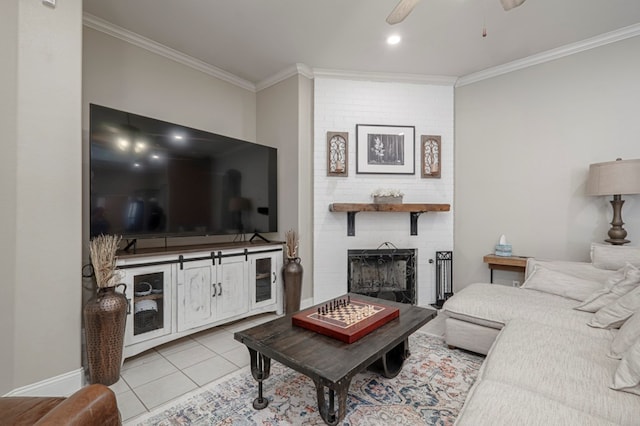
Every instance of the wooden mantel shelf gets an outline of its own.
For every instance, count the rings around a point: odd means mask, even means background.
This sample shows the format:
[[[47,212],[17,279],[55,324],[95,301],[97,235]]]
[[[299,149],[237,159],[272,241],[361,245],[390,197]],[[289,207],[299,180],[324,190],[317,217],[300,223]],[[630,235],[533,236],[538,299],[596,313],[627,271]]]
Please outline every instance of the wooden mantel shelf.
[[[388,204],[364,203],[333,203],[329,205],[329,210],[332,212],[355,212],[368,211],[391,212],[413,212],[420,213],[432,211],[450,211],[450,204],[436,204],[414,203]]]
[[[428,212],[441,212],[450,211],[450,204],[405,203],[399,204],[358,203],[333,203],[329,205],[329,211],[334,212],[347,212],[348,228],[347,232],[348,236],[355,236],[355,214],[359,212],[409,212],[411,224],[411,235],[418,235],[417,226],[418,217],[423,213]]]

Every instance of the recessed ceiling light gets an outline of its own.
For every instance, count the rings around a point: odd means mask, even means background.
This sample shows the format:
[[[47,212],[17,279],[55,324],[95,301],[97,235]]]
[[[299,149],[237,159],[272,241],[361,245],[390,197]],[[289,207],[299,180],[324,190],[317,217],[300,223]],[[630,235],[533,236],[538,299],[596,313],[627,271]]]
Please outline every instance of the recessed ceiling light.
[[[401,36],[396,34],[392,34],[394,35],[390,35],[387,39],[387,44],[391,45],[395,45],[399,43],[401,40]]]
[[[177,134],[175,134],[174,137],[174,139],[178,140],[182,140],[184,139],[183,135]]]

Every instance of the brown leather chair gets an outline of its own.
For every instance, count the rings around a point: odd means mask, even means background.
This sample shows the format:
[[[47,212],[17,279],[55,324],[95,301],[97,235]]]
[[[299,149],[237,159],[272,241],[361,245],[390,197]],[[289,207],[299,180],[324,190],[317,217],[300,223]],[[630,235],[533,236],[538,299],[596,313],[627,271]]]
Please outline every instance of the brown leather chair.
[[[106,385],[94,384],[82,388],[69,397],[0,397],[0,425],[23,426],[31,425],[46,426],[84,426],[89,425],[112,426],[118,426],[122,425],[115,395]]]

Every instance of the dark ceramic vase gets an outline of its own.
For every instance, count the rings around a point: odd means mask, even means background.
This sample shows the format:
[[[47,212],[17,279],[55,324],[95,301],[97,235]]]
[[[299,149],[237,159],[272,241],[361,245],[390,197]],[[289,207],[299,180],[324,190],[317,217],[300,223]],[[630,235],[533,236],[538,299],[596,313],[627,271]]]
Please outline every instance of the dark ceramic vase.
[[[285,294],[285,313],[290,314],[299,310],[300,310],[301,288],[302,284],[303,268],[300,262],[300,258],[296,257],[297,258],[287,258],[283,266],[282,271]]]
[[[119,380],[122,358],[127,309],[128,304],[125,295],[116,291],[117,287],[124,286],[126,291],[125,283],[117,286],[104,288],[99,288],[97,295],[89,300],[84,308],[84,320],[87,358],[90,380],[92,384],[98,383],[109,386],[115,383]]]

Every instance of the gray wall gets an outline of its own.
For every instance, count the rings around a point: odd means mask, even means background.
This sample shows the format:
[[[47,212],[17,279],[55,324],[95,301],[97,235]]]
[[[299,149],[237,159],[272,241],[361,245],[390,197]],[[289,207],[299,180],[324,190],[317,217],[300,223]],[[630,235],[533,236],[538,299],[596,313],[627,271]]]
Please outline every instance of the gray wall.
[[[313,270],[314,266],[313,257],[313,165],[313,133],[314,129],[313,118],[313,108],[314,88],[313,81],[299,74],[298,79],[299,90],[298,97],[298,114],[299,118],[298,139],[298,162],[300,171],[298,179],[298,196],[299,200],[298,213],[298,225],[301,239],[299,251],[301,259],[304,259],[304,268],[302,300],[313,298]]]
[[[0,128],[4,132],[3,141],[0,145],[0,198],[2,202],[0,209],[0,241],[4,242],[4,248],[0,256],[0,268],[3,272],[3,279],[0,285],[2,296],[0,300],[0,338],[3,343],[0,347],[0,396],[10,390],[14,381],[15,345],[15,310],[16,254],[14,245],[16,241],[17,165],[17,72],[18,24],[18,2],[8,2],[0,15],[0,50],[3,54],[3,59],[0,63]]]
[[[81,219],[80,104],[82,3],[74,0],[60,3],[55,9],[44,6],[41,2],[9,2],[3,6],[0,43],[3,54],[0,83],[0,114],[2,118],[3,140],[0,161],[1,233],[4,244],[0,256],[4,278],[0,314],[2,348],[0,352],[0,394],[25,385],[76,370],[80,367],[80,317]]]
[[[260,142],[278,148],[278,199],[279,219],[278,228],[281,235],[291,228],[299,232],[300,238],[299,256],[304,269],[302,291],[302,300],[312,297],[312,257],[311,252],[313,233],[311,225],[311,202],[312,198],[311,183],[311,121],[312,85],[310,80],[300,75],[295,75],[274,85],[260,91],[257,95],[257,134]]]
[[[455,170],[455,231],[454,278],[456,291],[477,280],[487,282],[490,274],[482,261],[483,255],[492,252],[501,234],[505,234],[513,246],[514,254],[566,260],[589,260],[589,243],[604,241],[612,216],[608,197],[589,197],[584,194],[589,163],[640,157],[640,121],[638,117],[638,101],[640,97],[640,36],[556,60],[458,88],[455,92],[455,129],[456,133]],[[623,219],[633,245],[640,245],[640,195],[624,196]],[[497,281],[510,284],[512,279],[523,279],[518,273],[496,272]]]
[[[226,82],[184,65],[88,27],[84,27],[83,38],[83,129],[88,130],[88,103],[94,103],[195,128],[241,139],[255,141],[256,134],[255,111],[255,93]]]

